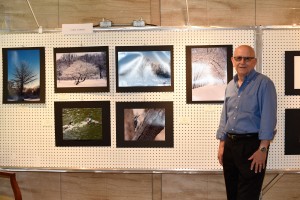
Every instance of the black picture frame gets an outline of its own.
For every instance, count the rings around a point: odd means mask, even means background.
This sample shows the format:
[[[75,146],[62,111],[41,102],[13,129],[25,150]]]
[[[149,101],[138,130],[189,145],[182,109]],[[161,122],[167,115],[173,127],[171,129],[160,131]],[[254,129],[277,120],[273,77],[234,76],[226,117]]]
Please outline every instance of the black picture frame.
[[[3,104],[26,104],[45,103],[45,47],[18,47],[16,48],[2,48],[3,72]]]
[[[55,79],[54,83],[55,87],[55,93],[73,93],[96,92],[109,92],[109,55],[108,46],[91,46],[87,47],[78,47],[58,48],[54,48],[54,75]]]
[[[285,95],[300,95],[300,51],[285,51]]]
[[[300,126],[299,122],[300,116],[300,109],[285,109],[285,155],[300,155],[300,132],[299,134]]]
[[[230,80],[232,80],[233,76],[233,66],[231,60],[233,53],[233,45],[193,45],[191,46],[186,46],[186,100],[188,104],[205,103],[220,103],[224,102],[225,94],[225,89]]]
[[[140,148],[159,147],[174,147],[173,128],[173,102],[169,101],[164,102],[116,102],[116,131],[117,147],[136,147]],[[145,120],[149,122],[150,121],[152,123],[146,123]]]
[[[110,125],[110,101],[74,101],[72,102],[54,102],[55,116],[55,145],[58,146],[111,146]]]
[[[116,62],[116,92],[170,92],[174,91],[174,76],[173,45],[166,45],[162,46],[115,46]]]

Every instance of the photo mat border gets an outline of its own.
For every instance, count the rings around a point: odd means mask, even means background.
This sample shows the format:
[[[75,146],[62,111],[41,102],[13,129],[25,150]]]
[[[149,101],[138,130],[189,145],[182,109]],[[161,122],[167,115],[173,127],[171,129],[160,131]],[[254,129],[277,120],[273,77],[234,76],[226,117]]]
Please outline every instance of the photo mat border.
[[[173,124],[173,102],[169,101],[165,101],[167,102],[116,102],[116,111],[117,115],[116,120],[116,131],[117,147],[136,147],[141,148],[146,147],[144,148],[155,147],[174,147]],[[139,109],[146,108],[165,108],[165,141],[125,141],[124,138],[124,109]]]

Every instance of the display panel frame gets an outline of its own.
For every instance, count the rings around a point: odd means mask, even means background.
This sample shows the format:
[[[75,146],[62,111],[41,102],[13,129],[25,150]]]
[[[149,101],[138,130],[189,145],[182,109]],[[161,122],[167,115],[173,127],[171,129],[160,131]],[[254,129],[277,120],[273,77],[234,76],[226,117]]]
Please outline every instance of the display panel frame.
[[[116,122],[116,129],[117,147],[174,147],[173,128],[173,102],[116,102],[116,111],[117,115]]]

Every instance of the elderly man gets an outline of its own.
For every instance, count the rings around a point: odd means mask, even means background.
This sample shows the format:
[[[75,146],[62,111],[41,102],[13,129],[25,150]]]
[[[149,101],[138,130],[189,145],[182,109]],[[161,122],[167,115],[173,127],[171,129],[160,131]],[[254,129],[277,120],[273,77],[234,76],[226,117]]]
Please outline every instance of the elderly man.
[[[260,194],[265,173],[269,145],[275,134],[275,130],[277,119],[277,97],[275,87],[272,81],[266,76],[254,70],[257,61],[254,49],[247,45],[241,45],[235,49],[234,54],[231,60],[237,73],[227,86],[225,94],[225,98],[219,126],[217,133],[217,137],[220,141],[218,153],[218,158],[219,162],[223,167],[227,196],[227,200],[259,200]]]

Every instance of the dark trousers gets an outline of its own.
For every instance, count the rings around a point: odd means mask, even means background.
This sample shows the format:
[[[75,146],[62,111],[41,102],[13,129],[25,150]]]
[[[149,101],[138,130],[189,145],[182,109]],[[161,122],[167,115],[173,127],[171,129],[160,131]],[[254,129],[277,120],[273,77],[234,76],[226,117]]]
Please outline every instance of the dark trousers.
[[[227,196],[227,200],[259,200],[260,194],[265,173],[265,169],[260,172],[255,173],[254,168],[252,171],[250,168],[252,160],[247,159],[258,149],[260,145],[260,141],[256,138],[247,138],[234,140],[227,137],[225,144],[223,158],[223,169],[225,181]]]

